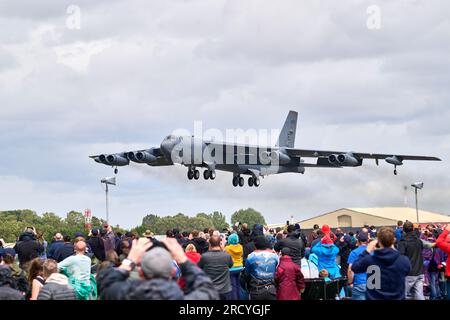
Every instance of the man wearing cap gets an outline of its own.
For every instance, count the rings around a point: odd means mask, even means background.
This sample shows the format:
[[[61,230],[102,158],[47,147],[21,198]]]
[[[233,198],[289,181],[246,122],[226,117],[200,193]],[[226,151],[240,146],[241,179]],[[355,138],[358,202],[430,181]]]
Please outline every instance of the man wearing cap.
[[[188,260],[182,248],[174,238],[168,238],[161,242],[167,249],[162,246],[158,246],[151,248],[153,244],[148,238],[141,238],[138,240],[134,240],[130,251],[127,257],[117,269],[110,266],[100,272],[97,277],[99,295],[101,300],[181,300],[185,299],[196,300],[217,300],[219,295],[210,279],[203,271]],[[174,259],[178,265],[186,282],[185,294],[173,279],[174,271],[173,263]],[[137,269],[141,279],[137,280],[129,280],[130,271]]]
[[[285,247],[290,249],[289,251],[293,262],[300,266],[301,266],[301,260],[304,255],[305,249],[305,245],[302,239],[299,239],[299,235],[296,231],[296,227],[293,225],[289,225],[287,229],[288,234],[286,238],[281,240],[276,243],[274,247],[275,251],[279,252]]]
[[[105,260],[105,253],[104,242],[100,235],[100,233],[99,229],[93,229],[91,232],[91,236],[89,237],[88,244],[89,244],[94,255],[101,263]]]
[[[362,230],[358,233],[357,240],[358,240],[356,249],[352,250],[348,258],[348,270],[347,274],[348,278],[348,284],[352,289],[352,300],[366,300],[365,293],[366,295],[366,288],[367,274],[364,272],[355,274],[352,270],[352,265],[361,254],[367,249],[367,245],[369,240],[369,233]]]

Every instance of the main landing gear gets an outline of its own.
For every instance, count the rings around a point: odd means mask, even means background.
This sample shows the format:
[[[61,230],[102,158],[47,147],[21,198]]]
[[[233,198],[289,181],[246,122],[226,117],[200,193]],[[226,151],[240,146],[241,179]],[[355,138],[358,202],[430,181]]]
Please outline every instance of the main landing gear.
[[[192,179],[198,180],[200,177],[200,171],[197,169],[193,167],[192,167],[188,169],[187,176],[189,180],[194,180]],[[214,180],[216,177],[216,172],[212,170],[206,170],[203,172],[203,176],[205,180],[212,179],[210,180]]]
[[[395,164],[394,169],[394,175],[397,175],[398,174],[397,167]]]
[[[239,175],[233,177],[232,183],[234,187],[238,187],[236,186],[243,187],[245,183],[245,182],[244,178]],[[254,187],[259,187],[260,183],[260,179],[257,177],[252,177],[252,176],[248,178],[248,186],[251,187],[256,186]]]
[[[199,170],[198,170],[194,168],[189,168],[187,175],[188,179],[191,180],[193,179],[198,180],[200,176],[200,174]]]

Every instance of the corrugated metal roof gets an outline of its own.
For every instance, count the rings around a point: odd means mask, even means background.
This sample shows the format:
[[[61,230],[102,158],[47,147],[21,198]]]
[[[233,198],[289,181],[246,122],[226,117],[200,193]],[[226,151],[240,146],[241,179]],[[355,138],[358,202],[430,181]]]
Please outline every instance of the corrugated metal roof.
[[[388,219],[401,220],[403,221],[408,220],[412,222],[417,222],[416,210],[415,208],[401,207],[382,207],[380,208],[349,208],[347,209],[376,216]],[[442,214],[436,213],[431,212],[423,210],[419,210],[419,222],[423,223],[432,222],[450,222],[450,216]]]

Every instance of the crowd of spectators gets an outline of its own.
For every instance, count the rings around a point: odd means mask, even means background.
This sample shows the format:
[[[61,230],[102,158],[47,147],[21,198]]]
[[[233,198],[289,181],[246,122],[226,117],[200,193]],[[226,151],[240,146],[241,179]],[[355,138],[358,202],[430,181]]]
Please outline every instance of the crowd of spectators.
[[[149,229],[142,236],[128,232],[124,234],[115,233],[109,224],[89,231],[86,236],[80,232],[72,235],[55,234],[48,244],[43,235],[30,226],[19,235],[14,246],[6,246],[3,240],[0,246],[0,300],[14,299],[41,300],[121,300],[150,299],[179,300],[183,299],[210,300],[297,300],[307,297],[307,291],[313,280],[325,283],[340,281],[341,285],[334,299],[373,300],[399,300],[406,299],[423,300],[450,299],[450,269],[446,268],[450,251],[450,226],[430,225],[422,226],[400,220],[396,228],[365,226],[355,232],[347,232],[341,228],[332,230],[328,225],[317,226],[306,235],[297,224],[275,229],[259,225],[250,226],[239,223],[228,230],[207,229],[200,231],[181,232],[177,229],[168,230],[163,240],[159,241]]]

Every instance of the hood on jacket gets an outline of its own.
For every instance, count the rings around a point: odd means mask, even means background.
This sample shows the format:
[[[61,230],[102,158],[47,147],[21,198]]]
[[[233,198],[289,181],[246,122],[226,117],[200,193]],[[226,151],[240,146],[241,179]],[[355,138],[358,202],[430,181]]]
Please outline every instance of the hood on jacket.
[[[398,258],[400,254],[397,250],[390,248],[382,248],[384,249],[376,250],[374,251],[373,255],[384,264],[387,265],[392,265]]]
[[[69,283],[68,278],[64,275],[60,273],[53,273],[47,278],[45,282],[48,283],[53,283],[61,285],[68,285]]]
[[[233,244],[235,245],[229,245],[226,247],[228,251],[230,251],[234,254],[242,254],[243,250],[243,249],[242,245],[238,244]]]
[[[184,299],[184,295],[176,282],[171,280],[163,279],[151,279],[153,280],[141,281],[135,289],[131,294],[129,298],[133,300],[145,300],[149,299],[154,300],[180,300]]]
[[[34,234],[30,232],[26,232],[22,233],[19,237],[19,241],[25,241],[36,240],[36,238]]]

